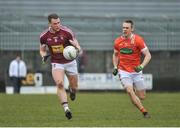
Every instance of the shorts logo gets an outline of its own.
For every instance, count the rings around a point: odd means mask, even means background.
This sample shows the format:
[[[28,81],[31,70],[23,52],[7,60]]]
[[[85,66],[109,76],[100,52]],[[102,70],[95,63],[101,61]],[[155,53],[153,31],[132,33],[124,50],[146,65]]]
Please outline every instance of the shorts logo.
[[[120,53],[123,54],[132,54],[133,52],[133,50],[129,48],[122,48],[121,50],[120,48]]]

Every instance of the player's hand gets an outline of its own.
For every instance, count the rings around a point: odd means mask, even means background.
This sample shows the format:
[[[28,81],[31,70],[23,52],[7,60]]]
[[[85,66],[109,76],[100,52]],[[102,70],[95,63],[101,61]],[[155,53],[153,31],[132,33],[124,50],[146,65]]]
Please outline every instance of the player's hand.
[[[74,40],[69,40],[69,41],[73,46],[77,48],[78,42],[75,38]]]
[[[82,49],[78,49],[76,48],[77,55],[80,56],[83,54],[83,50]]]
[[[142,71],[144,67],[142,65],[138,65],[140,66],[135,67],[135,71],[138,72]]]
[[[78,42],[75,38],[74,40],[69,40],[70,43],[80,52],[81,52],[81,47],[80,47]]]
[[[50,55],[45,55],[47,56],[43,56],[42,59],[42,64],[46,64],[45,63]]]
[[[118,70],[116,66],[113,71],[113,75],[116,76],[118,74]]]

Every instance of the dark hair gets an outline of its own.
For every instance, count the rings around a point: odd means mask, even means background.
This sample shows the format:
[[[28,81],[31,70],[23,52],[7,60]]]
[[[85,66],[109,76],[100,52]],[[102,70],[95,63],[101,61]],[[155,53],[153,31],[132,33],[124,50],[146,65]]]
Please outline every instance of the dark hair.
[[[132,20],[125,20],[124,23],[130,23],[131,24],[131,28],[135,27],[134,26],[134,24]]]
[[[48,15],[48,19],[49,23],[50,23],[52,19],[58,19],[59,17],[57,14],[53,13]]]
[[[20,56],[21,58],[21,52],[18,51],[14,53],[15,57]]]

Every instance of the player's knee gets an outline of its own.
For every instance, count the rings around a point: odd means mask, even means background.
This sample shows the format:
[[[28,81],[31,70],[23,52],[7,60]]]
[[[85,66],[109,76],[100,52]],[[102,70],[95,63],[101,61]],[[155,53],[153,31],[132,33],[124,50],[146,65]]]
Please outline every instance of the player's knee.
[[[71,85],[75,85],[73,86],[77,85],[78,81],[76,78],[71,78],[69,81],[70,86]]]
[[[127,86],[126,91],[130,96],[133,92],[133,89],[132,88],[128,88]]]
[[[146,98],[146,94],[145,91],[137,91],[137,96],[142,100],[144,100]]]
[[[70,85],[70,87],[72,90],[76,92],[77,90],[77,85]]]
[[[56,84],[58,88],[63,88],[64,86],[63,81],[57,81]]]
[[[143,100],[147,97],[143,94],[138,96],[140,97],[139,98],[142,100]]]
[[[72,89],[76,91],[78,87],[78,86],[77,82],[73,82],[72,81],[68,82],[71,83],[69,85],[71,88]]]

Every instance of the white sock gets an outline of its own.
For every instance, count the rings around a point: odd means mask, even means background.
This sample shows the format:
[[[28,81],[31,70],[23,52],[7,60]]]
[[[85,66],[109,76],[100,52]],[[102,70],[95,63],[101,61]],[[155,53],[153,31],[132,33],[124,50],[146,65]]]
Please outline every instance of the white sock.
[[[66,102],[62,103],[62,105],[64,109],[64,111],[69,110],[68,104],[69,103]]]

